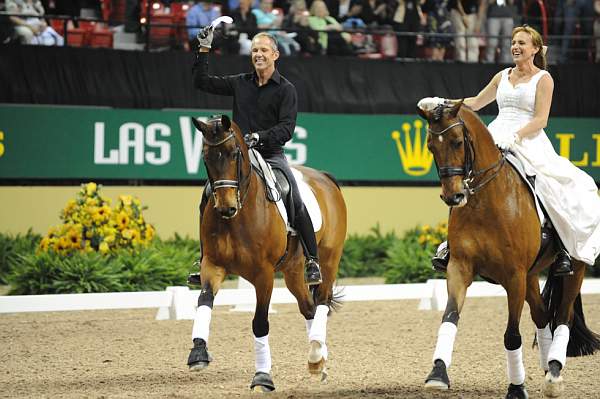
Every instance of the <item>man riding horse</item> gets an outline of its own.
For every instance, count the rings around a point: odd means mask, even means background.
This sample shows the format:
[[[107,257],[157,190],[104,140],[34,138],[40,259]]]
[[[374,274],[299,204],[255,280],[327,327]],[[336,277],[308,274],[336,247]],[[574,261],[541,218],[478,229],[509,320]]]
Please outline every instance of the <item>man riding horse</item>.
[[[316,285],[322,282],[316,238],[311,220],[298,190],[296,182],[283,151],[284,144],[291,139],[295,128],[297,112],[297,95],[295,87],[275,69],[275,62],[279,57],[276,38],[264,31],[256,35],[252,41],[251,59],[254,69],[251,73],[223,76],[212,76],[208,74],[208,56],[213,36],[213,26],[209,25],[198,33],[199,48],[193,68],[195,87],[212,94],[234,96],[233,120],[240,128],[249,147],[254,147],[273,168],[281,171],[285,176],[289,184],[292,197],[293,209],[288,210],[290,223],[297,231],[301,240],[305,256],[305,280],[308,285]],[[200,206],[201,219],[208,199],[205,189]]]

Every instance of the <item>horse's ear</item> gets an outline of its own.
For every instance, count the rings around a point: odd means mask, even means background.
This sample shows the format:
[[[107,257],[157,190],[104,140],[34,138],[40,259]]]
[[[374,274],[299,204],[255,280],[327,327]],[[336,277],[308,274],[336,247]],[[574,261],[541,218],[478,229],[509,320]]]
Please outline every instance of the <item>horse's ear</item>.
[[[192,122],[195,127],[195,128],[204,133],[207,129],[207,125],[197,118],[192,118]]]
[[[463,105],[464,99],[460,99],[462,100],[455,101],[452,105],[450,110],[449,113],[453,118],[456,117],[462,105]]]
[[[227,115],[222,115],[221,119],[221,123],[223,127],[224,130],[229,130],[231,126],[231,121]]]

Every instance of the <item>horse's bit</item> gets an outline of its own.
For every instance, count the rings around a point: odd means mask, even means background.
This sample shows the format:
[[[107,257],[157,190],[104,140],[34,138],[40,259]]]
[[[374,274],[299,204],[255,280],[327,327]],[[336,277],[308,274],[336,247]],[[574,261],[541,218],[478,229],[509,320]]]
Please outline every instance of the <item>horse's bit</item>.
[[[438,132],[432,130],[428,127],[428,133],[437,136],[441,136],[453,128],[458,126],[462,126],[464,140],[465,154],[464,166],[460,167],[446,166],[438,167],[437,162],[435,162],[439,178],[450,177],[459,175],[464,177],[463,182],[464,187],[470,195],[474,194],[479,191],[488,183],[497,176],[505,162],[506,154],[501,151],[501,158],[494,164],[486,168],[476,171],[473,169],[475,161],[475,152],[473,146],[472,140],[470,136],[463,120],[459,118],[459,121],[452,124]],[[476,178],[486,173],[491,170],[495,170],[493,174],[473,187],[470,186]]]
[[[243,204],[247,196],[249,189],[249,185],[248,183],[242,197],[240,194],[242,178],[241,165],[243,154],[236,141],[236,150],[235,154],[236,162],[236,180],[228,180],[224,179],[215,181],[210,177],[210,173],[205,161],[204,161],[209,179],[209,184],[211,185],[213,197],[216,205],[216,190],[220,188],[226,188],[228,187],[236,189],[237,205],[238,211],[242,209]],[[203,140],[206,145],[210,147],[217,147],[232,139],[235,139],[234,129],[230,128],[227,136],[216,142],[209,141],[204,135]],[[217,123],[216,129],[220,123]]]

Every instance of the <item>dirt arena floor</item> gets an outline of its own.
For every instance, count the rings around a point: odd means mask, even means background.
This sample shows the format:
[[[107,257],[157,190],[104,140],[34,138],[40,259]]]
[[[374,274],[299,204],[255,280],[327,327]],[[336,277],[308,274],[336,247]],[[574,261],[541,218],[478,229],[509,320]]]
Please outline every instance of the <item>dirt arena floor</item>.
[[[209,350],[215,359],[203,373],[189,373],[186,362],[190,347],[191,321],[154,321],[155,310],[136,310],[5,314],[0,316],[0,398],[226,398],[251,396],[248,387],[254,372],[251,314],[230,312],[228,307],[217,307],[213,312]],[[269,397],[281,398],[503,398],[507,387],[503,337],[507,312],[504,298],[468,298],[459,325],[452,366],[450,370],[451,390],[446,393],[433,393],[422,390],[424,379],[428,374],[441,312],[417,311],[418,301],[349,302],[329,319],[328,339],[330,357],[328,382],[323,384],[310,378],[306,370],[307,341],[303,320],[293,305],[278,305],[270,320],[274,380],[278,390]],[[563,372],[566,382],[565,398],[600,398],[599,354],[591,357],[569,359]],[[525,304],[521,326],[528,389],[531,398],[539,398],[542,374],[538,366],[538,351],[531,348],[534,329]],[[583,298],[588,327],[600,333],[600,295],[588,295]]]

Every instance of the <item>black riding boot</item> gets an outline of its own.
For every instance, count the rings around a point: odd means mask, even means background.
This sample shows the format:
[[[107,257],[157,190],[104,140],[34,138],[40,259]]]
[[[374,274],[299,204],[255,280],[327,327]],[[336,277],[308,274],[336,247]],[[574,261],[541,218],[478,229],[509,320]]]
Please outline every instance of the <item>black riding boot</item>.
[[[432,259],[432,265],[434,270],[441,272],[446,272],[449,261],[450,255],[449,248],[446,241],[446,246],[440,246],[440,247]]]
[[[317,285],[322,283],[322,279],[319,262],[318,261],[318,249],[313,227],[312,222],[305,207],[303,206],[304,209],[296,215],[295,222],[295,227],[299,234],[301,242],[303,246],[305,257],[305,282],[309,285]]]
[[[562,248],[557,255],[554,262],[552,266],[553,271],[555,276],[566,276],[573,275],[573,270],[570,256],[564,248]]]
[[[190,285],[201,285],[200,272],[195,272],[197,273],[192,273],[188,275],[187,283]],[[208,183],[204,190],[201,198],[200,209],[200,224],[201,226],[202,216],[208,201],[208,196],[206,196]],[[193,266],[199,269],[203,257],[202,244],[201,240],[199,240],[200,246],[200,258],[193,262]]]

